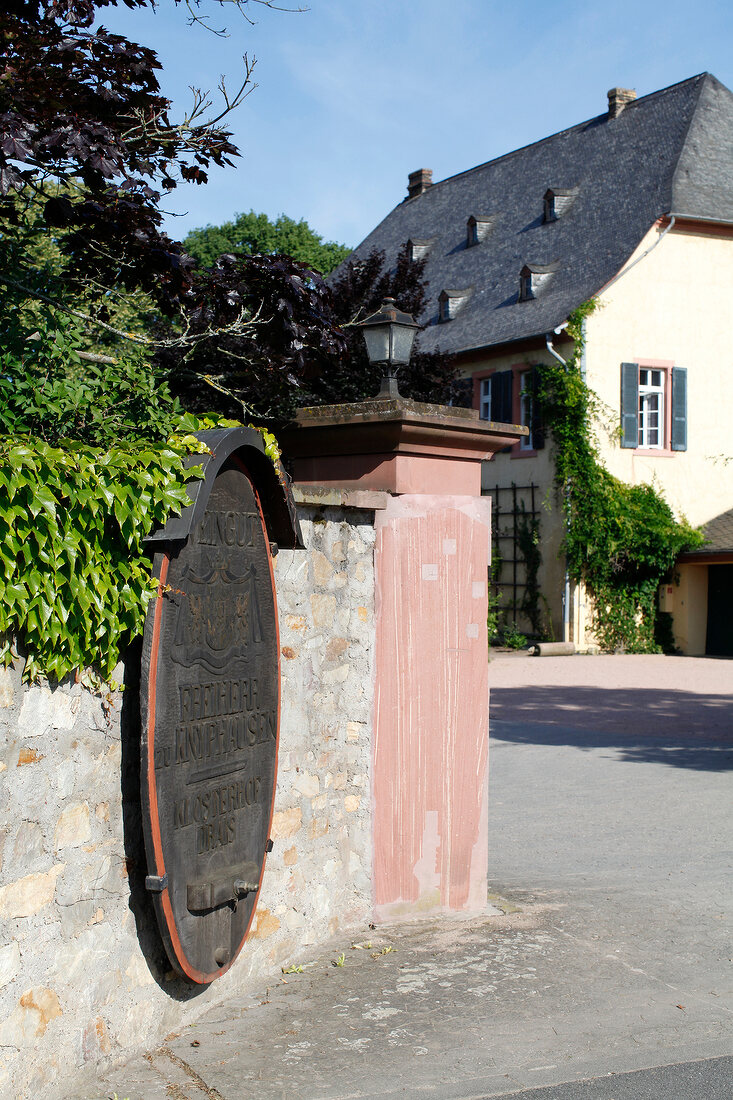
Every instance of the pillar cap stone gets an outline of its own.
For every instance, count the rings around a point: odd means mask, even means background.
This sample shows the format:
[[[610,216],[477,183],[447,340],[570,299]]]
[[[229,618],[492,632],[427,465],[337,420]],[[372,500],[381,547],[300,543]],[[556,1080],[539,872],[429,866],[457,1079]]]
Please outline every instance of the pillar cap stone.
[[[416,445],[422,454],[425,444],[432,443],[437,452],[460,450],[466,452],[465,457],[479,461],[516,442],[529,431],[522,425],[497,423],[480,419],[477,410],[417,402],[401,396],[396,396],[339,405],[307,407],[298,411],[294,425],[280,433],[281,444],[286,455],[291,458],[326,454],[411,453]]]
[[[480,463],[491,458],[497,451],[517,443],[529,430],[521,425],[501,424],[480,419],[477,410],[418,402],[398,395],[379,397],[355,403],[305,408],[298,411],[295,422],[278,435],[284,455],[293,462],[295,482],[394,492],[458,492],[461,485],[480,485]],[[466,465],[475,467],[470,475]]]

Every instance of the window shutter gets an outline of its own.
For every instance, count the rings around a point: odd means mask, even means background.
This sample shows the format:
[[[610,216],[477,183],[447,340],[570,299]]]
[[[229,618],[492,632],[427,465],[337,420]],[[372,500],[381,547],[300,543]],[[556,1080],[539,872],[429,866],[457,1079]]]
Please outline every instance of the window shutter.
[[[540,450],[544,448],[545,440],[545,435],[540,394],[540,384],[539,371],[537,367],[533,367],[531,372],[530,385],[532,401],[531,423],[532,445],[534,450]]]
[[[491,377],[491,420],[502,423],[512,423],[512,400],[513,374],[510,370],[495,373]]]
[[[676,367],[672,369],[671,439],[671,450],[676,451],[687,451],[687,369]]]
[[[638,409],[639,405],[638,382],[638,363],[621,363],[621,427],[622,431],[621,444],[622,448],[637,448],[639,439],[638,430]]]

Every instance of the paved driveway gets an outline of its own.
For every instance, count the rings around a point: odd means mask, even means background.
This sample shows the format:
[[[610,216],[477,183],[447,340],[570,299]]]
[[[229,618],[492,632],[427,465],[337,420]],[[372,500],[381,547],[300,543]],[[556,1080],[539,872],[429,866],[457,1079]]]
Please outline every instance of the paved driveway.
[[[491,662],[492,705],[490,860],[493,907],[477,918],[432,920],[356,931],[306,959],[303,973],[274,979],[206,1015],[147,1061],[138,1060],[109,1077],[98,1096],[117,1094],[137,1100],[241,1097],[374,1100],[379,1097],[456,1098],[505,1096],[532,1087],[537,1100],[732,1100],[733,1012],[731,951],[733,815],[733,662],[653,657],[536,658],[502,655]],[[331,965],[345,951],[344,966]],[[350,950],[355,940],[371,947]]]
[[[733,663],[729,661],[648,656],[538,658],[500,656],[492,662],[490,863],[493,892],[556,906],[553,927],[557,987],[546,1007],[561,1041],[548,1050],[548,1062],[564,1063],[574,1074],[627,1069],[733,1052],[732,943],[733,885]]]
[[[504,886],[603,889],[611,887],[684,905],[694,900],[701,917],[723,900],[724,887],[731,900],[730,862],[733,837],[733,661],[648,656],[529,658],[523,656],[495,659],[491,665],[492,702],[491,709],[491,875]]]

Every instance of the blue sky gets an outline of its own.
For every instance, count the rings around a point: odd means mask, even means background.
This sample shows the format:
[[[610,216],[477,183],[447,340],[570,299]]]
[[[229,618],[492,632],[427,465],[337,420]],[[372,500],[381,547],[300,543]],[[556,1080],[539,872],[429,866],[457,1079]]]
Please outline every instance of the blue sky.
[[[227,39],[187,25],[185,7],[162,0],[156,13],[106,9],[103,23],[156,50],[164,66],[161,84],[181,114],[190,101],[189,85],[214,90],[222,74],[234,88],[244,52],[257,58],[254,78],[258,85],[230,121],[241,154],[235,169],[213,171],[207,187],[183,186],[166,199],[166,207],[180,216],[168,218],[167,229],[179,239],[191,228],[223,222],[241,210],[303,218],[324,237],[355,246],[405,195],[408,172],[431,167],[437,181],[605,111],[607,91],[612,86],[634,87],[640,96],[707,70],[733,89],[733,4],[719,0],[609,0],[605,3],[535,0],[308,0],[308,12],[294,14],[269,10],[250,1],[246,9],[257,23],[252,27],[231,5],[202,0],[200,12],[210,14],[212,25],[229,29]]]

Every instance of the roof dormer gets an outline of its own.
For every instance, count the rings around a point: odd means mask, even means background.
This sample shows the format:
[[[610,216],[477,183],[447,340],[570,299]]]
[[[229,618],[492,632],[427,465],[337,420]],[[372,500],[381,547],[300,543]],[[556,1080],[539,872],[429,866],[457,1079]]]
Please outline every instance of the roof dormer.
[[[408,247],[409,261],[414,262],[425,258],[429,252],[436,239],[434,236],[433,238],[421,239],[410,238],[407,243]]]
[[[570,207],[574,201],[578,193],[578,187],[573,188],[549,188],[545,193],[543,198],[544,208],[543,220],[545,223],[557,221]]]
[[[455,318],[470,297],[473,291],[473,286],[463,289],[442,289],[438,297],[439,309],[438,320],[442,323],[447,322]]]
[[[525,264],[520,271],[520,283],[518,297],[519,302],[535,299],[559,267],[559,261],[555,261],[549,264]]]
[[[466,246],[471,247],[479,244],[489,235],[493,226],[494,217],[489,215],[470,215],[467,221],[467,229]]]

